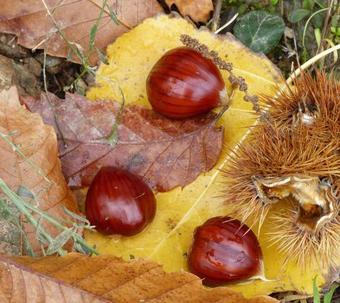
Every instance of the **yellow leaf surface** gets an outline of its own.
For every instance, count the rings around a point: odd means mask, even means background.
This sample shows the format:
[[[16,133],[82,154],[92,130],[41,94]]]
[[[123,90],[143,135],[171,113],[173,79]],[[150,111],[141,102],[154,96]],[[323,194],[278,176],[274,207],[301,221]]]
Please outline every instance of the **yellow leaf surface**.
[[[95,233],[87,233],[86,240],[97,246],[99,252],[120,256],[126,259],[138,256],[156,261],[163,265],[166,271],[178,271],[187,269],[187,254],[190,248],[194,229],[211,217],[228,214],[229,210],[223,201],[224,180],[221,170],[228,161],[231,151],[246,138],[249,126],[256,122],[250,105],[243,100],[243,94],[237,90],[230,109],[224,115],[220,122],[225,128],[225,146],[218,164],[209,173],[203,174],[191,184],[182,189],[177,188],[169,192],[157,194],[158,207],[156,217],[152,224],[142,233],[131,238],[117,237],[108,237]],[[165,16],[145,20],[146,21],[128,33],[122,36],[108,48],[109,65],[102,65],[97,74],[97,86],[88,92],[90,99],[122,99],[120,89],[124,92],[126,103],[135,103],[149,107],[146,95],[145,84],[148,73],[157,60],[168,50],[180,46],[180,34],[187,34],[205,44],[212,50],[217,51],[221,57],[233,63],[235,75],[244,77],[249,87],[249,94],[261,94],[274,95],[278,85],[283,83],[282,76],[275,66],[265,57],[254,53],[240,43],[230,34],[223,37],[218,37],[205,30],[198,31],[189,23],[182,19]],[[250,296],[280,291],[295,290],[312,293],[312,277],[322,274],[315,266],[305,269],[300,268],[293,263],[284,264],[285,257],[278,252],[275,246],[270,246],[267,238],[261,236],[259,240],[264,254],[265,275],[268,280],[255,280],[231,285],[232,288],[242,291],[244,295]],[[271,228],[270,222],[266,222],[262,228],[264,232]],[[222,73],[228,88],[227,74]],[[319,284],[324,283],[320,277]]]

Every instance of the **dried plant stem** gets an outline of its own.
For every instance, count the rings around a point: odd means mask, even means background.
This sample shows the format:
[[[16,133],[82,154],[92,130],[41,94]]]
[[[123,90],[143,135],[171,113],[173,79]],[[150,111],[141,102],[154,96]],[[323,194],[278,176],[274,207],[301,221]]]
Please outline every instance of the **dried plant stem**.
[[[328,8],[325,8],[321,9],[313,13],[307,20],[305,24],[302,36],[302,44],[304,49],[306,48],[305,43],[305,38],[308,26],[310,22],[313,18],[315,16],[320,13],[324,12],[324,11],[328,10]]]
[[[34,257],[36,255],[35,254],[30,243],[28,238],[22,227],[22,225],[20,221],[20,218],[14,212],[13,214],[13,210],[9,205],[4,199],[0,199],[0,206],[2,213],[4,210],[9,217],[7,217],[7,221],[10,222],[16,226],[20,232],[22,237],[20,240],[21,248],[22,246],[22,240],[24,240],[26,247],[26,249],[29,255]],[[22,247],[21,249],[21,255],[22,253]]]
[[[214,33],[217,34],[219,33],[235,21],[235,20],[239,15],[239,13],[236,13],[229,21],[215,31]]]
[[[11,190],[4,181],[4,180],[0,178],[0,188],[10,201],[14,204],[21,214],[23,214],[27,219],[43,237],[45,241],[49,244],[53,243],[54,239],[41,225],[39,220],[43,219],[47,221],[56,227],[63,231],[69,230],[70,228],[64,225],[56,218],[43,211],[39,208],[27,202]],[[81,235],[77,234],[77,229],[86,228],[91,229],[90,225],[79,225],[76,223],[72,223],[75,229],[72,233],[72,237],[75,243],[79,244],[87,251],[93,254],[97,254],[96,250],[92,247],[88,245]],[[61,255],[67,253],[61,247],[56,251]],[[34,218],[33,214],[40,216],[38,220]]]
[[[36,173],[42,177],[48,184],[52,184],[52,183],[47,177],[41,169],[41,168],[37,166],[37,165],[24,155],[24,153],[20,150],[16,144],[15,144],[9,139],[10,135],[7,135],[1,132],[0,133],[0,138],[8,144],[16,154],[17,154],[29,164],[34,169]]]
[[[126,102],[125,97],[123,90],[119,87],[121,94],[122,98],[122,102],[120,103],[120,107],[116,117],[116,120],[113,125],[110,133],[107,138],[106,137],[108,143],[112,146],[114,146],[117,144],[118,140],[118,128],[121,122],[121,120],[123,112],[125,105]]]
[[[220,20],[220,16],[222,5],[222,0],[215,0],[215,5],[214,12],[212,20],[211,30],[214,32],[216,31],[219,26]]]
[[[295,79],[305,70],[311,66],[316,62],[331,53],[336,52],[339,50],[340,50],[340,44],[338,44],[333,47],[326,50],[320,53],[312,58],[306,62],[300,67],[292,73],[292,74],[287,80],[285,85],[289,85],[292,84]]]
[[[1,177],[0,179],[0,187],[2,191],[7,197],[16,207],[19,211],[19,212],[23,214],[36,229],[40,229],[38,230],[48,243],[52,243],[53,239],[45,230],[40,224],[32,215],[28,209],[25,201],[15,193],[11,191],[9,187],[7,185]],[[60,255],[64,255],[65,253],[64,249],[59,249],[58,252]]]
[[[333,10],[334,0],[331,0],[327,2],[330,2],[328,8],[327,14],[325,19],[322,32],[321,41],[319,45],[318,46],[316,53],[317,55],[319,52],[321,48],[322,51],[323,46],[324,45],[322,45],[325,38],[328,33],[327,33],[329,30],[329,25],[331,14]],[[334,3],[337,4],[337,3],[338,2]]]
[[[102,8],[103,4],[102,5],[102,0],[88,0],[92,3],[100,8]],[[131,26],[125,22],[121,20],[118,17],[117,20],[119,23],[120,24],[124,26],[125,27],[130,30],[131,28],[132,30],[132,26]],[[109,16],[111,12],[105,7],[104,6],[104,10]]]
[[[39,208],[27,202],[11,190],[4,181],[4,180],[0,178],[0,188],[3,192],[8,198],[16,207],[21,214],[25,216],[30,223],[36,228],[37,232],[43,237],[44,241],[50,244],[54,241],[54,238],[50,235],[44,229],[40,224],[40,220],[43,219],[47,221],[56,227],[63,231],[69,230],[69,226],[63,225],[61,221],[57,218],[53,217]],[[53,183],[53,182],[47,178],[47,177],[40,168],[35,163],[28,159],[18,146],[9,139],[10,136],[0,132],[0,138],[6,142],[18,156],[31,165],[35,172],[42,177],[47,183],[50,187]],[[87,251],[96,255],[96,251],[85,242],[81,235],[74,231],[72,235],[74,242],[80,245]],[[77,230],[84,228],[91,229],[90,224],[82,224],[82,225],[72,222],[71,223]],[[61,248],[56,251],[60,254],[64,254],[66,252]],[[37,220],[33,217],[32,213],[33,213],[39,216],[39,219]],[[5,209],[10,212],[15,218],[17,216],[11,213],[9,209]],[[23,233],[25,238],[27,239],[26,235],[27,234]],[[30,243],[26,241],[29,245],[30,248]]]
[[[78,45],[69,41],[68,40],[63,32],[60,28],[50,9],[47,4],[45,0],[41,0],[44,6],[49,17],[60,35],[64,41],[67,45],[70,50],[72,50],[73,53],[78,56],[84,66],[89,66],[88,59],[80,54],[80,52],[77,46]],[[73,45],[74,44],[76,45],[76,47]]]

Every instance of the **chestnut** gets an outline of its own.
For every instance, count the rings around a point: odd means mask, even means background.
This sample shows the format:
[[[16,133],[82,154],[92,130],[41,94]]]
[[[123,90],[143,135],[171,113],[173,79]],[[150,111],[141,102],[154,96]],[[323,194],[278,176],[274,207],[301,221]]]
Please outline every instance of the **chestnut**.
[[[190,271],[203,279],[203,284],[213,286],[246,279],[251,277],[261,272],[262,258],[261,248],[255,235],[248,227],[237,220],[227,217],[215,217],[208,220],[202,225],[195,230],[193,243],[188,258],[188,263]]]
[[[221,73],[212,60],[205,57],[196,50],[186,47],[179,47],[165,53],[154,66],[148,76],[146,85],[146,89],[149,101],[155,111],[169,118],[181,119],[191,117],[208,112],[215,107],[222,105],[226,92],[225,85]]]
[[[126,170],[113,167],[102,167],[94,178],[87,193],[86,202],[86,217],[95,228],[100,232],[107,235],[118,234],[126,236],[131,236],[140,232],[153,220],[156,210],[156,200],[152,191],[142,179]]]

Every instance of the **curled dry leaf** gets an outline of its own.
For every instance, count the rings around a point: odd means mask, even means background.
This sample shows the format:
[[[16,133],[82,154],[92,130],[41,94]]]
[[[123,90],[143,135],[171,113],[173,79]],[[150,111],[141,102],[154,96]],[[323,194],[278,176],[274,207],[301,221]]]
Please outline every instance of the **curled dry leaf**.
[[[198,22],[203,22],[203,23],[207,22],[210,18],[214,8],[212,1],[213,0],[165,0],[165,3],[169,6],[170,10],[174,4],[183,16],[189,16],[193,21]]]
[[[28,97],[24,101],[30,110],[41,114],[45,122],[54,126],[59,138],[59,149],[64,173],[72,187],[88,186],[101,166],[114,166],[123,167],[145,178],[149,185],[159,191],[167,191],[177,186],[183,187],[197,178],[200,173],[208,171],[214,166],[217,161],[222,148],[223,134],[223,128],[215,126],[215,114],[204,116],[183,121],[170,120],[150,110],[137,106],[127,106],[121,110],[118,103],[108,102],[90,102],[82,96],[67,94],[64,101],[50,94],[49,99],[43,94],[39,101]]]
[[[42,48],[46,50],[48,54],[59,57],[68,57],[70,50],[70,43],[74,48],[81,47],[85,54],[89,57],[92,64],[98,63],[98,53],[95,48],[91,49],[90,44],[95,35],[94,43],[97,49],[103,49],[116,38],[136,25],[146,18],[154,15],[162,11],[161,7],[156,0],[122,0],[116,1],[110,0],[106,1],[107,5],[103,10],[102,18],[98,19],[105,1],[99,0],[81,0],[77,1],[71,0],[62,1],[56,0],[36,0],[14,1],[0,0],[0,32],[10,33],[17,35],[19,44],[28,48]],[[80,58],[71,53],[71,58],[73,61],[80,62]],[[93,26],[98,22],[96,34]],[[62,32],[65,38],[63,38],[60,32]],[[68,39],[68,44],[64,41]]]
[[[33,114],[20,105],[17,91],[15,87],[10,88],[12,89],[1,91],[0,96],[0,177],[12,191],[24,196],[34,195],[32,202],[42,210],[53,216],[66,219],[67,215],[64,211],[64,206],[73,211],[77,211],[76,203],[66,183],[62,174],[60,162],[58,158],[57,140],[53,128],[44,124],[40,116],[36,114]],[[36,230],[26,222],[24,228],[32,245],[33,250],[38,253],[40,250],[40,244],[37,239]],[[55,236],[60,232],[44,221],[41,221],[41,225],[51,236]],[[1,192],[1,201],[5,195]]]
[[[203,287],[199,278],[191,274],[183,272],[179,273],[165,273],[160,265],[149,261],[139,259],[127,262],[115,257],[107,256],[89,257],[77,254],[70,254],[64,257],[48,257],[37,259],[25,257],[0,257],[0,302],[37,302],[50,303],[54,302],[63,303],[80,302],[107,303],[111,302],[118,303],[133,303],[141,302],[158,303],[162,302],[173,303],[177,302],[186,303],[207,303],[211,302],[228,303],[274,303],[279,301],[269,297],[258,297],[251,299],[245,299],[241,294],[227,288],[208,289]]]

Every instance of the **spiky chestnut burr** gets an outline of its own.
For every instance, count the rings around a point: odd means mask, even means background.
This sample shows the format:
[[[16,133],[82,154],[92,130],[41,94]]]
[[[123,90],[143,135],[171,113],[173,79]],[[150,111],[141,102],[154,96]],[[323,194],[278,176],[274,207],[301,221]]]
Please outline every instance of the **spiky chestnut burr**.
[[[228,185],[226,193],[228,201],[235,205],[235,210],[245,221],[253,213],[263,212],[263,206],[270,206],[270,204],[275,203],[285,195],[281,192],[282,197],[276,197],[275,188],[278,187],[286,188],[298,180],[283,181],[289,177],[299,177],[299,182],[304,183],[303,179],[314,178],[322,178],[337,179],[340,175],[340,158],[337,152],[338,144],[338,139],[330,140],[322,139],[309,129],[304,127],[300,127],[288,132],[284,132],[272,125],[261,125],[254,129],[247,143],[243,144],[234,155],[229,162],[229,164],[225,171]],[[244,205],[248,209],[246,213],[242,210],[237,211],[238,205]]]
[[[337,270],[340,263],[339,247],[340,239],[340,227],[339,202],[334,204],[335,208],[329,215],[323,217],[324,221],[314,230],[309,231],[302,228],[297,222],[299,215],[299,210],[293,209],[283,209],[271,216],[273,230],[266,235],[272,243],[275,243],[280,251],[287,255],[286,260],[294,259],[301,267],[307,265],[311,262],[316,262],[321,269],[330,268]]]
[[[339,209],[340,197],[338,187],[340,175],[339,139],[334,136],[320,136],[316,129],[300,125],[285,131],[274,123],[270,124],[261,124],[253,130],[247,143],[241,146],[235,154],[225,172],[227,179],[225,198],[232,211],[233,216],[252,223],[261,226],[266,218],[272,205],[290,199],[292,206],[290,216],[280,215],[277,230],[272,231],[271,240],[279,242],[279,247],[287,253],[290,257],[295,258],[300,262],[304,260],[304,253],[300,245],[306,248],[305,252],[310,252],[311,259],[322,259],[329,265],[338,264],[337,248],[340,240],[338,235],[340,231]],[[326,252],[322,249],[336,243]]]
[[[303,72],[300,77],[294,80],[292,87],[284,87],[282,91],[278,97],[263,97],[263,101],[270,109],[269,113],[270,119],[276,123],[277,127],[286,130],[300,125],[322,127],[327,128],[328,124],[330,128],[337,126],[340,132],[340,82],[335,79],[332,75],[327,75],[323,72],[318,71],[314,78],[310,73]],[[316,129],[321,134],[325,134],[325,130]],[[330,130],[331,133],[335,134],[335,132]]]

